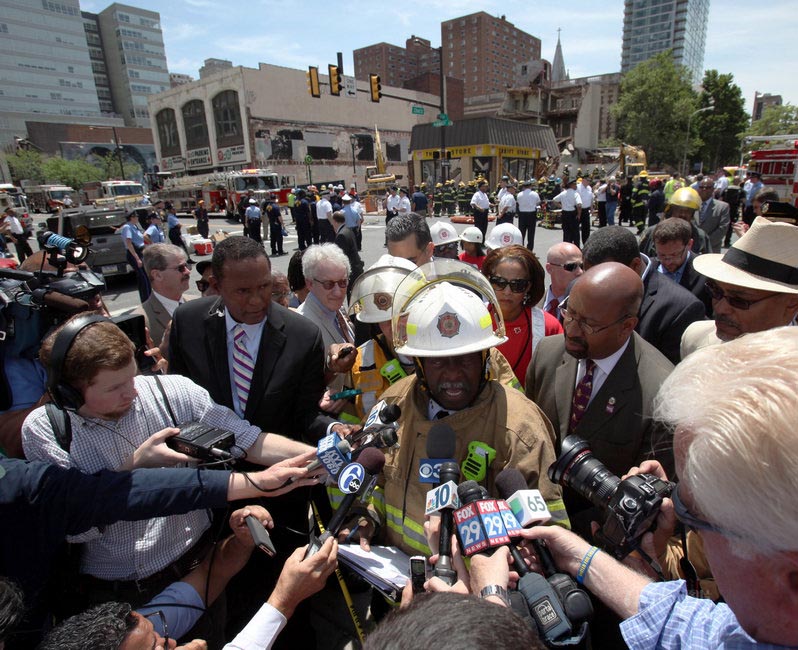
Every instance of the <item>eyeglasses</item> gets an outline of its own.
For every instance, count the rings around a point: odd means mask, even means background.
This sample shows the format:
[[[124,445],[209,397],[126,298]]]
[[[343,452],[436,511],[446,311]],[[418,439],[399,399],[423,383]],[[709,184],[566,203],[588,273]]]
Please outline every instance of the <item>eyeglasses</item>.
[[[325,290],[329,291],[333,289],[336,285],[342,289],[346,289],[348,286],[348,279],[338,280],[339,281],[329,280],[321,280],[314,277],[314,281],[320,284]]]
[[[161,636],[163,637],[164,641],[163,647],[168,649],[169,645],[169,636],[166,618],[162,610],[157,610],[151,613],[143,614],[144,617],[149,618],[157,616],[160,620],[161,626],[163,632]]]
[[[671,254],[664,254],[666,253],[659,254],[658,252],[657,257],[661,260],[680,260],[684,254],[687,249],[687,244],[677,253]]]
[[[699,190],[714,189],[714,185],[709,185],[703,184],[698,186]]]
[[[631,314],[625,314],[616,320],[604,326],[594,326],[589,324],[583,319],[575,317],[567,308],[568,300],[566,299],[560,308],[560,313],[563,319],[563,324],[567,325],[572,322],[575,322],[583,332],[589,335],[597,334],[631,317]]]
[[[208,281],[203,280],[200,280],[196,281],[196,286],[198,290],[202,293],[203,293],[209,288],[210,284]]]
[[[674,512],[678,520],[686,526],[695,530],[705,530],[718,533],[729,536],[728,532],[722,529],[690,512],[679,496],[679,492],[680,484],[677,484],[671,495],[671,499],[674,506]]]
[[[175,267],[167,267],[163,270],[175,270],[182,273],[189,269],[189,267],[187,263],[183,263]]]
[[[562,268],[568,272],[574,272],[577,268],[584,269],[584,262],[569,262],[564,264],[550,263],[553,266],[557,266]]]
[[[503,291],[508,285],[513,293],[524,293],[529,286],[530,282],[528,279],[514,279],[510,280],[497,276],[491,276],[489,279],[490,284],[502,291]]]
[[[434,247],[436,252],[458,251],[458,242],[454,242],[453,243],[441,244]]]
[[[751,300],[730,296],[713,281],[708,279],[705,284],[706,287],[710,293],[712,300],[719,302],[725,298],[729,306],[735,309],[742,310],[749,310],[751,306],[767,299],[782,295],[778,293],[772,294],[759,299]]]

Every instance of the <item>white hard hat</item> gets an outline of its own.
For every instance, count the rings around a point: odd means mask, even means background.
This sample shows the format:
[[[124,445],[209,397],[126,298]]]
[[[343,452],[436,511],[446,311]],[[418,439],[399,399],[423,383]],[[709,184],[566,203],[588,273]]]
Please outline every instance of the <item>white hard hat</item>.
[[[360,322],[369,323],[378,323],[390,321],[395,290],[408,274],[416,268],[415,264],[403,258],[395,257],[387,254],[381,256],[376,263],[372,266],[353,283],[350,300],[349,314],[354,313]]]
[[[460,240],[463,241],[472,243],[476,243],[483,244],[484,238],[481,230],[475,226],[469,226],[461,233]]]
[[[456,230],[450,223],[444,222],[436,222],[429,228],[434,246],[444,245],[457,242],[459,238]]]
[[[394,329],[394,337],[404,338],[404,344],[396,348],[396,353],[417,357],[441,357],[458,356],[488,349],[507,341],[501,321],[495,331],[492,317],[481,297],[473,290],[446,282],[437,282],[428,285],[415,294],[403,311],[407,315],[402,332],[398,333]]]
[[[248,200],[249,204],[257,204],[257,202],[256,200],[251,198],[251,199]]]
[[[508,223],[504,223],[495,226],[488,235],[485,244],[489,250],[493,250],[505,247],[511,245],[522,245],[523,239],[521,232],[515,225]]]

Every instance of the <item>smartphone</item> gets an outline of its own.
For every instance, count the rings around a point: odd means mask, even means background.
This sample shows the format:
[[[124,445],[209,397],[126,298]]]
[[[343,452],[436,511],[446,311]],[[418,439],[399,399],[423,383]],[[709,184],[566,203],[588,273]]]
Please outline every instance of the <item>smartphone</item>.
[[[338,352],[337,357],[338,359],[342,359],[346,357],[350,354],[355,351],[355,347],[351,346],[348,347],[344,348],[343,348]]]
[[[330,400],[349,399],[358,395],[362,394],[362,389],[347,389],[336,393],[330,396]]]
[[[251,534],[254,542],[257,547],[268,555],[273,557],[276,553],[276,550],[267,531],[260,521],[252,515],[248,515],[245,520]]]
[[[412,556],[410,559],[410,575],[413,593],[416,594],[424,593],[424,584],[426,581],[426,558],[422,556]]]
[[[136,315],[132,314],[114,317],[111,319],[125,334],[135,346],[135,358],[139,368],[142,372],[148,370],[157,362],[154,358],[143,354],[148,348],[146,343],[145,320],[144,316],[140,314]],[[160,342],[155,342],[156,347]]]

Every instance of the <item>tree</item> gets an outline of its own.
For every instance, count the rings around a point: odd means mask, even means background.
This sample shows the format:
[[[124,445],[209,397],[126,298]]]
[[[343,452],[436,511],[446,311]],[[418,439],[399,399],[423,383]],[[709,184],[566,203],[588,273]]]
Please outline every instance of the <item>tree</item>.
[[[109,153],[99,158],[96,163],[101,170],[102,180],[115,179],[121,180],[137,178],[141,177],[142,172],[141,167],[138,163],[129,161],[130,159],[125,160],[123,155],[123,168],[124,174],[120,179],[120,170],[118,153]]]
[[[788,104],[780,106],[769,106],[764,109],[761,119],[754,121],[750,127],[743,135],[748,136],[782,135],[798,133],[798,107],[788,103]]]
[[[104,180],[106,178],[101,169],[84,160],[67,160],[59,156],[53,156],[44,161],[42,168],[46,179],[55,180],[76,190],[82,188],[85,183],[92,181]]]
[[[35,184],[43,183],[44,177],[41,167],[42,163],[42,155],[37,151],[19,149],[16,153],[7,155],[7,160],[12,177],[17,184],[24,179],[32,181]]]
[[[703,162],[707,169],[716,170],[724,165],[735,163],[740,156],[740,133],[745,129],[750,116],[745,112],[743,95],[740,87],[733,83],[733,74],[721,74],[714,70],[707,70],[704,75],[699,103],[701,107],[714,104],[713,110],[697,114],[694,120],[695,128],[694,133],[698,133],[701,141],[697,149],[698,156]]]
[[[618,102],[611,108],[618,121],[619,134],[625,142],[644,149],[649,165],[678,165],[682,158],[688,119],[697,106],[697,97],[690,84],[690,74],[686,68],[675,64],[670,49],[636,66],[623,76]]]

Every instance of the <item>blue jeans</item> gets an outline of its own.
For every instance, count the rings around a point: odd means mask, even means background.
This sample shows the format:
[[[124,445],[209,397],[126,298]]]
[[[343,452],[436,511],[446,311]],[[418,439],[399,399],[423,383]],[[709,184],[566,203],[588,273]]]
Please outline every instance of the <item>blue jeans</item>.
[[[615,214],[618,204],[616,200],[612,202],[608,201],[606,203],[606,216],[608,225],[615,225]]]

